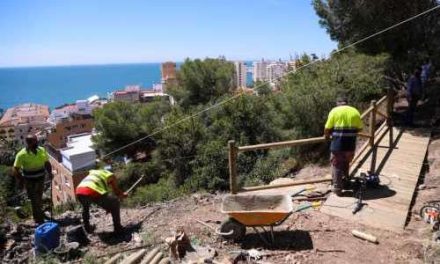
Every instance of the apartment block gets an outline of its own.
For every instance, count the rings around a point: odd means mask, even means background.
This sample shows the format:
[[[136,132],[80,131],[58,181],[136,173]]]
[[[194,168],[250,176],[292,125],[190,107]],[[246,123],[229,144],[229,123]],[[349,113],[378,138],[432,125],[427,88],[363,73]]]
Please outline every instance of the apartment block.
[[[285,75],[287,70],[287,66],[285,63],[281,62],[275,62],[268,65],[267,65],[266,69],[266,73],[267,79],[269,82],[274,84],[279,82],[280,78]]]
[[[61,157],[60,149],[65,148],[67,145],[68,138],[73,135],[87,133],[91,133],[94,128],[94,121],[91,115],[72,114],[68,117],[60,120],[50,128],[48,130],[46,141],[46,147],[49,153],[55,158],[60,161]]]
[[[66,104],[56,108],[50,113],[49,120],[52,124],[56,124],[64,120],[69,119],[72,114],[87,115],[92,115],[94,109],[102,107],[106,102],[106,100],[100,100],[98,96],[93,96],[88,99],[84,100],[78,100],[72,104]]]
[[[111,93],[110,97],[112,101],[117,102],[137,103],[140,102],[141,92],[141,87],[138,85],[129,85],[131,86],[127,86],[122,90],[118,90]]]
[[[241,61],[236,61],[235,63],[234,61],[236,76],[236,82],[237,88],[241,88],[240,89],[248,87],[247,86],[247,69],[245,63]]]
[[[14,141],[21,144],[25,144],[25,139],[28,134],[35,134],[44,130],[51,125],[47,121],[49,114],[49,107],[45,105],[41,105],[37,104],[28,103],[16,106],[7,110],[3,116],[0,121],[0,137],[8,141]]]
[[[255,82],[260,81],[264,81],[262,82],[268,81],[267,72],[266,68],[270,63],[269,61],[265,61],[263,58],[261,61],[257,61],[253,63],[253,81]]]

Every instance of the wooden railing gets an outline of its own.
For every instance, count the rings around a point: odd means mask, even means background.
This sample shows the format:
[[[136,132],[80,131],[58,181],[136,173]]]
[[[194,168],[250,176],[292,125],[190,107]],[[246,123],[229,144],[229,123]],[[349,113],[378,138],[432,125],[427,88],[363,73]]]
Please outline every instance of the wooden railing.
[[[363,131],[358,133],[359,138],[360,137],[366,138],[367,140],[358,150],[351,164],[353,164],[364,154],[366,150],[370,151],[383,137],[389,130],[390,143],[390,147],[392,147],[393,139],[393,133],[391,115],[394,104],[394,92],[390,89],[388,93],[377,101],[371,101],[370,107],[361,114],[361,119],[365,122],[368,118],[368,132],[366,133]],[[228,143],[229,153],[229,167],[230,189],[231,193],[235,194],[239,192],[284,187],[292,186],[300,184],[306,184],[310,182],[317,182],[330,181],[332,178],[325,178],[317,180],[306,181],[300,181],[293,183],[278,185],[261,186],[242,188],[240,189],[238,185],[237,162],[237,157],[240,152],[245,152],[259,150],[294,147],[313,144],[324,143],[327,141],[324,136],[319,137],[270,143],[244,146],[237,146],[234,140],[230,140]],[[375,160],[371,158],[370,170],[374,172],[375,166]],[[378,122],[383,121],[381,125],[377,128]]]

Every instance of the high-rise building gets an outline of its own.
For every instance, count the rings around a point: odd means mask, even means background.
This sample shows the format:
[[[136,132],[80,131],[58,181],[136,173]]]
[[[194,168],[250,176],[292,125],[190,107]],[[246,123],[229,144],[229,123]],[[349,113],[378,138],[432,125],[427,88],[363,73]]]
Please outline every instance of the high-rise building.
[[[233,64],[235,64],[236,78],[236,84],[238,88],[246,88],[247,84],[247,71],[245,63],[241,61],[238,61]]]
[[[286,73],[287,67],[285,63],[279,62],[275,62],[268,65],[267,64],[266,70],[267,80],[271,83],[278,83],[281,77]]]
[[[253,63],[253,82],[262,81],[264,82],[268,80],[267,75],[266,67],[271,63],[269,61],[265,61],[263,58],[261,61],[257,61]]]

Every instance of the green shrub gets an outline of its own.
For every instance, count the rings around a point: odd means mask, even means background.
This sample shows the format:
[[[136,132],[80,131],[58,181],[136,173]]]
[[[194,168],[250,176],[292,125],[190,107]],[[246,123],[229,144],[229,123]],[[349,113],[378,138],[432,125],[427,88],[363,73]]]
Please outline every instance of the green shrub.
[[[158,183],[142,186],[136,189],[136,191],[124,201],[126,205],[132,207],[137,206],[141,206],[149,204],[155,202],[161,202],[173,199],[181,196],[184,194],[182,189],[176,188],[172,182],[167,179],[163,178]]]

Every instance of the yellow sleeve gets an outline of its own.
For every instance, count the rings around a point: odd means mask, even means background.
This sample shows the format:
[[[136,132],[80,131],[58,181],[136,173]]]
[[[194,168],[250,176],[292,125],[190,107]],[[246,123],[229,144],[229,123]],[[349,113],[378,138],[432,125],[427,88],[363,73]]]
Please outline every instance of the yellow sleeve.
[[[359,111],[357,117],[356,115],[355,123],[356,129],[357,127],[360,131],[363,127],[363,123],[362,120],[360,116],[360,115]]]
[[[327,119],[325,126],[325,129],[332,129],[334,126],[334,118],[333,111],[330,111],[330,112]]]
[[[49,157],[47,152],[45,148],[42,147],[43,151],[43,155],[45,159],[45,161],[49,161]]]
[[[21,169],[23,165],[22,162],[22,156],[20,151],[16,156],[15,159],[13,166]]]

